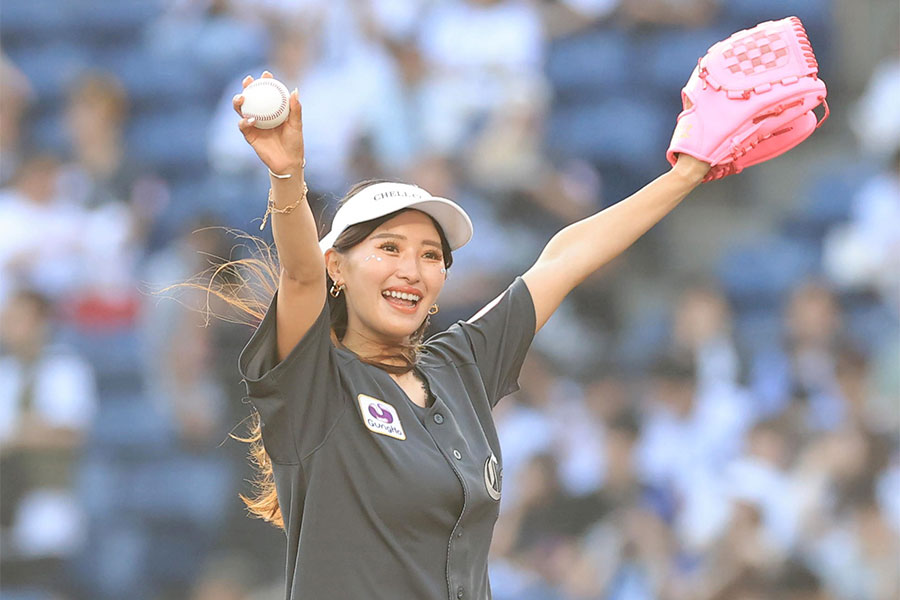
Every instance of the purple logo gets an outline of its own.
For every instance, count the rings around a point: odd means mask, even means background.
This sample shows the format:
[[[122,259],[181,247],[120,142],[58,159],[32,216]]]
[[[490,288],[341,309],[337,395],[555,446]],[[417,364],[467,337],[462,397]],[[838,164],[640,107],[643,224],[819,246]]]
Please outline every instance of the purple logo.
[[[391,413],[385,410],[380,406],[374,403],[368,405],[368,411],[371,416],[378,420],[388,424],[392,423],[394,419]]]

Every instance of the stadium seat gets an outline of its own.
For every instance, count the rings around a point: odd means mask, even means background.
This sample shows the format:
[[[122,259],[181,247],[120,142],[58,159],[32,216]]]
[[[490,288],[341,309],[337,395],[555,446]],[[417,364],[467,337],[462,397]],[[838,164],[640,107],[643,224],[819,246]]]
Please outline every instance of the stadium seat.
[[[572,101],[576,102],[601,98],[616,94],[622,90],[629,76],[629,39],[623,31],[617,30],[601,29],[579,34],[552,42],[548,50],[546,72],[554,91],[557,101],[562,102]]]
[[[86,331],[79,329],[66,329],[61,336],[62,341],[72,346],[93,366],[100,391],[112,392],[123,389],[135,390],[139,389],[143,369],[138,332],[130,327],[111,331]]]
[[[783,332],[783,324],[780,312],[768,308],[763,310],[746,309],[738,312],[734,315],[735,328],[735,335],[739,348],[751,355],[764,350],[777,346]]]
[[[559,110],[550,116],[547,141],[551,150],[561,155],[574,156],[599,163],[622,166],[639,171],[647,169],[648,164],[655,168],[667,143],[675,119],[654,102],[619,96],[596,103],[574,106]]]
[[[845,328],[851,340],[860,348],[872,352],[897,339],[900,335],[900,323],[898,323],[896,312],[890,309],[884,302],[873,298],[870,302],[861,302],[845,305]]]
[[[209,110],[188,104],[183,109],[145,114],[132,120],[126,136],[128,149],[135,161],[168,178],[183,176],[203,177],[207,169],[206,129],[209,118]]]
[[[642,58],[634,63],[641,72],[640,79],[653,85],[663,101],[671,101],[674,105],[681,106],[680,91],[689,78],[698,61],[712,44],[728,36],[730,32],[720,27],[686,30],[674,28],[636,34],[635,45],[641,49],[636,54]]]
[[[156,453],[172,441],[173,427],[169,417],[142,395],[127,397],[121,397],[114,401],[102,401],[95,419],[91,434],[90,446],[99,450],[121,453],[127,452],[138,458]]]
[[[146,461],[136,467],[130,475],[128,488],[125,492],[128,506],[143,518],[157,520],[186,519],[197,525],[212,528],[219,524],[224,514],[227,497],[227,489],[230,484],[231,467],[224,461],[225,455],[192,455],[187,452],[172,456]]]
[[[10,52],[10,59],[27,77],[34,91],[39,105],[59,108],[67,89],[75,79],[91,62],[88,53],[78,46],[64,42],[53,41],[46,45],[22,47],[14,52]],[[3,18],[7,17],[4,4]]]
[[[721,23],[731,32],[752,27],[763,21],[776,20],[791,16],[798,16],[803,23],[816,54],[822,74],[828,76],[830,69],[832,50],[832,34],[834,19],[832,12],[832,0],[730,0],[721,3]]]
[[[170,108],[183,108],[215,101],[216,90],[210,87],[203,72],[194,68],[189,57],[162,59],[152,56],[141,48],[122,48],[106,56],[100,64],[120,78],[128,93],[132,107],[138,115],[144,110],[155,111]]]
[[[791,287],[803,280],[816,274],[819,268],[819,249],[817,245],[778,236],[771,236],[757,239],[747,244],[735,246],[723,256],[716,268],[717,276],[730,299],[737,309],[752,308],[777,310]]]
[[[790,235],[807,238],[819,242],[828,230],[835,225],[849,219],[854,197],[868,177],[872,175],[872,169],[867,165],[836,166],[836,168],[822,172],[812,179],[808,190],[795,211],[785,219],[784,229]]]
[[[117,39],[134,39],[147,24],[162,13],[165,4],[164,0],[130,0],[123,2],[107,1],[100,7],[96,1],[69,0],[67,9],[67,29],[81,40],[101,40],[107,42]]]
[[[90,597],[94,600],[120,600],[124,598],[131,600],[149,600],[154,597],[151,582],[146,579],[144,566],[149,549],[149,542],[145,524],[114,513],[93,524],[87,546],[79,555],[76,564],[80,584],[91,591]]]
[[[2,18],[0,18],[0,35],[3,41],[4,48],[8,53],[21,46],[30,51],[37,50],[35,42],[42,39],[57,40],[67,26],[66,12],[63,3],[59,3],[50,10],[45,3],[37,2],[33,0],[4,0],[2,7]]]
[[[35,118],[31,125],[30,130],[31,139],[35,147],[56,153],[59,156],[64,156],[69,148],[69,140],[67,131],[64,122],[64,116],[58,111],[48,111]]]

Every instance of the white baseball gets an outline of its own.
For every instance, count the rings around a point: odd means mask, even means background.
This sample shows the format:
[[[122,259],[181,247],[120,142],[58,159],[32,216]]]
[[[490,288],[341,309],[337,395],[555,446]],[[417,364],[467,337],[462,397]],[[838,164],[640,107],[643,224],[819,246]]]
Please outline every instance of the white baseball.
[[[241,106],[242,116],[246,118],[255,118],[254,126],[261,129],[270,129],[278,126],[286,120],[290,111],[289,99],[290,93],[285,85],[276,79],[267,77],[257,79],[248,85],[242,92],[244,100]]]

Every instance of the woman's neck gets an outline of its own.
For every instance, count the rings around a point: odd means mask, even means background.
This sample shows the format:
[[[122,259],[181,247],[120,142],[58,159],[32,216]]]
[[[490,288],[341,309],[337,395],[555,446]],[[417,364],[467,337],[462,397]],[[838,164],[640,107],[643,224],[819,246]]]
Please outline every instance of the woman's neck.
[[[376,359],[387,364],[402,366],[407,364],[400,355],[405,346],[409,345],[409,340],[391,340],[377,339],[349,328],[340,342],[343,346],[363,359]],[[398,355],[397,359],[386,358],[394,355]]]

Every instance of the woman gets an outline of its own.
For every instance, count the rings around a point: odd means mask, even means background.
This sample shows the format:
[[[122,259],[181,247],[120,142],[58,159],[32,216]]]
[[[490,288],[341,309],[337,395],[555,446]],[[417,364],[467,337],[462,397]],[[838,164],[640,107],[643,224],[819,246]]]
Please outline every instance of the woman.
[[[573,287],[625,249],[677,205],[703,178],[710,166],[684,155],[673,169],[627,199],[558,233],[546,246],[535,264],[478,314],[421,343],[422,334],[446,280],[452,252],[472,237],[471,222],[460,207],[414,186],[387,182],[358,185],[341,203],[330,232],[320,243],[306,197],[301,109],[295,89],[289,119],[275,130],[256,129],[251,120],[241,119],[239,128],[272,174],[269,209],[280,265],[277,288],[266,315],[241,355],[240,366],[250,398],[259,413],[255,455],[262,473],[260,496],[246,501],[254,513],[284,528],[288,542],[286,599],[490,599],[486,560],[501,493],[502,459],[490,410],[501,397],[517,389],[517,375],[532,339]],[[241,95],[237,95],[233,105],[240,115]]]

